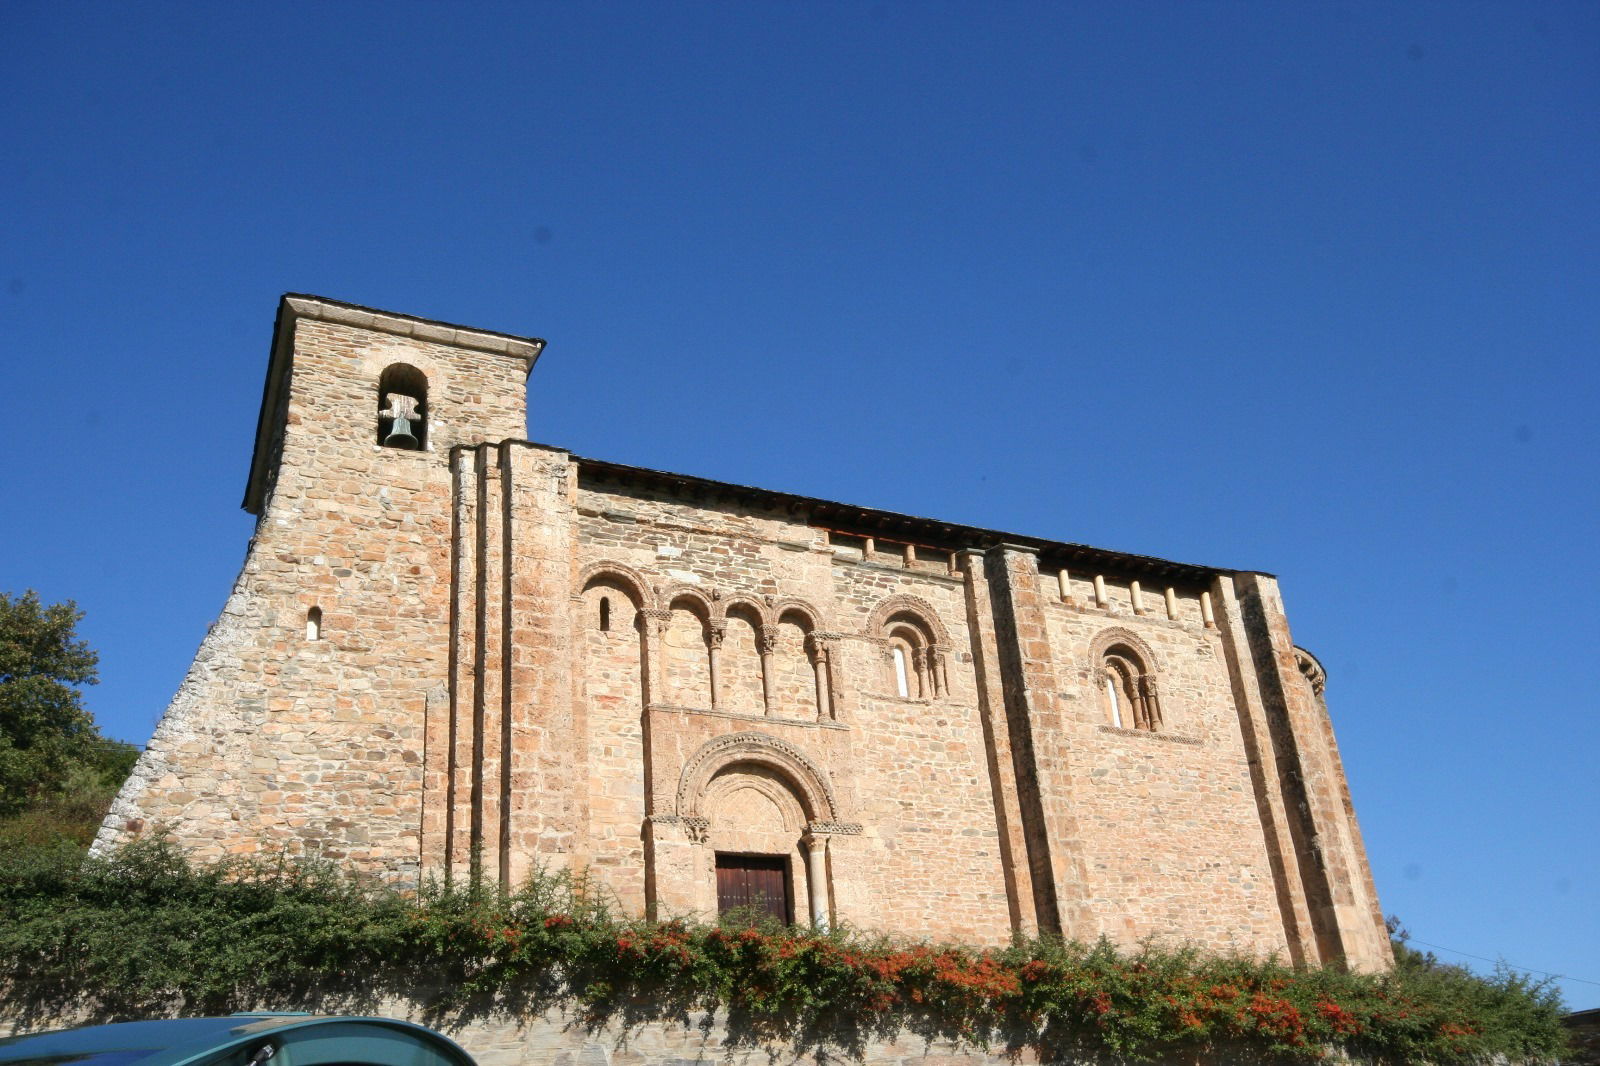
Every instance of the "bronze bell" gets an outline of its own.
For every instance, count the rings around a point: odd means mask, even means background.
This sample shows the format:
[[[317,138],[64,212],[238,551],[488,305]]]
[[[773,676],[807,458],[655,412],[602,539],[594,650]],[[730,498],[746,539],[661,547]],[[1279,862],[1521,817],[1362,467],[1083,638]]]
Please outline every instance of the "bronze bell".
[[[420,445],[411,432],[409,419],[396,417],[390,430],[383,442],[385,446],[415,449]]]
[[[420,442],[412,432],[412,421],[420,421],[417,410],[418,402],[416,398],[400,393],[392,393],[387,396],[389,409],[381,413],[383,417],[392,419],[390,430],[383,440],[384,446],[414,449],[420,448]]]

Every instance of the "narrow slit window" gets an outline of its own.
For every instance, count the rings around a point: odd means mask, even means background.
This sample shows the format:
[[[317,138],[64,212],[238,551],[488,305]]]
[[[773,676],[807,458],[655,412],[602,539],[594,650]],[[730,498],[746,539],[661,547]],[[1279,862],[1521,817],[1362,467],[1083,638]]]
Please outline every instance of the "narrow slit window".
[[[1110,710],[1111,724],[1119,728],[1123,726],[1123,720],[1120,703],[1117,692],[1117,680],[1108,672],[1104,678],[1105,688]]]
[[[905,649],[897,645],[893,649],[893,656],[897,694],[903,698],[909,698],[910,694]]]
[[[609,597],[602,596],[599,602],[599,630],[602,632],[609,632],[611,628],[611,605]]]
[[[312,606],[307,612],[305,628],[305,640],[310,641],[317,641],[321,639],[322,629],[322,612],[320,607]]]

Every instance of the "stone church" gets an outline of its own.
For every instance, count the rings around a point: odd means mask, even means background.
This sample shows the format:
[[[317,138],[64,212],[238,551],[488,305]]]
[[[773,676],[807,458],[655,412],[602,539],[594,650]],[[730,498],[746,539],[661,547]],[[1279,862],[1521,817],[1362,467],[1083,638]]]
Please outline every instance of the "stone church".
[[[1373,970],[1390,964],[1388,940],[1312,655],[1293,645],[1275,578],[983,529],[591,459],[525,440],[525,383],[544,342],[292,294],[280,301],[243,506],[258,519],[236,586],[100,833],[97,847],[162,830],[202,858],[277,850],[334,858],[394,879],[473,874],[513,885],[537,866],[585,873],[631,914],[712,914],[750,904],[789,920],[994,944],[1038,931],[1128,944],[1145,937]]]

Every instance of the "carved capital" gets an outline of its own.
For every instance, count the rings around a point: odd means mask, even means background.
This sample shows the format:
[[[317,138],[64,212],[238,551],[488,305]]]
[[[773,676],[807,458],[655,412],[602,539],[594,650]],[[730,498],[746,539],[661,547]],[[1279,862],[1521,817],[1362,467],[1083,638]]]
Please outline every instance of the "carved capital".
[[[672,613],[669,609],[657,608],[645,608],[640,610],[639,614],[642,620],[647,623],[653,623],[657,632],[662,633],[666,631],[670,624]]]
[[[776,649],[778,636],[775,628],[768,626],[762,628],[758,636],[760,650],[763,655],[772,653]]]
[[[710,623],[707,630],[707,641],[709,646],[714,649],[722,646],[726,633],[726,621],[716,620]]]

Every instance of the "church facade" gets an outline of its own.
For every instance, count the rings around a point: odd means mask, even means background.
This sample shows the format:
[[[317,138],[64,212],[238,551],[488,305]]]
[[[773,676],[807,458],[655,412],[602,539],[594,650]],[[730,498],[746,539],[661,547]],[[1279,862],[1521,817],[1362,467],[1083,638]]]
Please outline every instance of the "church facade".
[[[584,458],[525,440],[525,383],[544,342],[291,294],[280,304],[244,505],[258,521],[239,580],[102,830],[96,847],[163,831],[203,858],[277,850],[332,858],[397,879],[476,875],[512,885],[538,866],[584,873],[632,914],[700,914],[749,905],[787,919],[987,943],[1039,932],[1131,943],[1145,937],[1373,970],[1390,964],[1388,940],[1323,697],[1322,668],[1292,643],[1276,581],[1268,574],[1209,568],[953,524]]]

